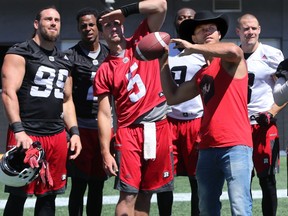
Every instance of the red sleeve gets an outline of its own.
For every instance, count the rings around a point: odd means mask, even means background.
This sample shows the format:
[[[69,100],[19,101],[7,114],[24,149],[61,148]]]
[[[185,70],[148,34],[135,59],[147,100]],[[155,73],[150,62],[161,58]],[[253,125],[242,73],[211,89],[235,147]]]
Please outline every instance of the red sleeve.
[[[112,73],[113,72],[109,70],[109,67],[108,62],[103,62],[97,71],[96,75],[94,79],[93,88],[94,96],[97,96],[106,93],[111,93],[112,83],[113,78]]]

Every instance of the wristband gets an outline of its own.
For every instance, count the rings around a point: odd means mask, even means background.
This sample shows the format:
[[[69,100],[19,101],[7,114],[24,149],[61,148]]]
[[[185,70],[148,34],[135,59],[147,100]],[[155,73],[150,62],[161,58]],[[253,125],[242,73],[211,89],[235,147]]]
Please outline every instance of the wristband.
[[[122,8],[119,8],[121,11],[124,17],[126,17],[132,14],[135,14],[140,13],[139,8],[139,2],[137,2],[135,3],[130,4],[120,7]]]
[[[69,131],[70,136],[73,137],[71,136],[76,135],[80,136],[79,130],[77,126],[72,126]]]
[[[25,131],[24,126],[23,128],[22,122],[13,122],[15,123],[11,123],[10,126],[11,130],[15,133],[16,133],[20,132]]]
[[[271,117],[269,118],[274,118],[273,114],[267,111],[267,114]]]

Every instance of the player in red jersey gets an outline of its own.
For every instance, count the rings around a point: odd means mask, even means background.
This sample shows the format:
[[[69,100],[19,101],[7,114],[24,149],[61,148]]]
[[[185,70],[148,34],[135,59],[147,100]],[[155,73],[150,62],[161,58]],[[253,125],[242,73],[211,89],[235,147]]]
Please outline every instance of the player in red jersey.
[[[204,113],[199,134],[200,134],[199,153],[196,172],[196,177],[198,185],[199,205],[200,215],[220,216],[221,210],[221,205],[220,198],[225,180],[227,181],[232,215],[252,215],[252,198],[250,192],[250,186],[251,174],[253,166],[252,157],[252,140],[247,109],[247,88],[248,76],[246,63],[241,48],[233,43],[229,43],[219,42],[225,35],[228,29],[228,18],[223,14],[216,17],[209,11],[196,12],[194,19],[190,19],[183,21],[180,25],[179,33],[193,43],[180,39],[172,39],[172,42],[176,42],[178,48],[184,48],[182,55],[189,55],[193,53],[197,53],[201,54],[205,57],[206,65],[190,80],[177,85],[173,79],[169,68],[168,57],[168,52],[161,60],[161,77],[162,85],[168,104],[178,104],[200,95],[203,103]]]
[[[76,17],[78,30],[81,36],[81,40],[77,44],[65,52],[73,64],[72,74],[73,82],[73,95],[82,146],[81,154],[74,160],[68,160],[68,174],[71,178],[71,189],[69,197],[69,215],[74,216],[83,215],[83,197],[87,187],[88,188],[86,211],[87,216],[101,216],[104,183],[107,177],[102,165],[102,160],[98,136],[98,130],[97,115],[98,109],[97,98],[93,94],[93,81],[99,67],[109,53],[108,47],[99,42],[99,34],[96,22],[98,14],[96,10],[92,8],[84,8],[79,10]],[[111,123],[111,131],[112,129],[112,121]]]
[[[245,14],[238,18],[236,32],[240,39],[241,44],[240,46],[244,53],[248,68],[248,74],[249,78],[248,85],[248,113],[250,120],[253,142],[253,159],[254,165],[262,192],[262,212],[264,216],[275,216],[277,211],[277,194],[275,173],[279,172],[280,156],[279,136],[275,116],[282,110],[284,106],[279,106],[274,102],[273,95],[273,89],[275,85],[275,81],[273,76],[279,64],[284,58],[282,51],[278,49],[260,42],[259,38],[261,31],[261,27],[257,18],[251,14]]]
[[[120,9],[115,10],[103,16],[99,19],[99,28],[110,49],[110,54],[100,67],[96,75],[94,85],[95,93],[98,97],[99,104],[98,119],[100,143],[105,169],[107,174],[116,176],[115,189],[120,190],[120,196],[116,208],[116,215],[149,215],[150,201],[153,192],[169,191],[173,190],[172,149],[169,127],[166,117],[167,110],[166,99],[162,91],[159,72],[159,64],[158,60],[146,61],[140,61],[135,58],[134,53],[137,44],[143,37],[151,32],[158,31],[162,25],[165,18],[167,8],[167,4],[165,0],[147,0],[124,6]],[[147,17],[138,27],[132,37],[128,38],[124,37],[123,26],[124,18],[133,13],[138,13],[145,14]],[[117,121],[117,125],[115,149],[115,159],[110,150],[110,136],[109,123],[111,118],[110,107],[110,101],[113,97],[115,101]]]
[[[10,193],[4,211],[4,216],[19,215],[23,215],[24,206],[27,196],[35,194],[37,198],[34,213],[36,215],[55,215],[55,201],[56,195],[65,192],[66,184],[66,162],[68,153],[65,127],[71,132],[70,149],[74,154],[70,155],[70,159],[75,159],[79,154],[81,149],[81,145],[72,95],[72,80],[70,72],[71,64],[67,57],[64,53],[58,51],[55,44],[60,32],[60,15],[54,6],[40,10],[35,19],[34,24],[35,31],[32,39],[22,43],[12,46],[8,51],[4,59],[2,70],[2,81],[3,87],[2,98],[10,125],[7,138],[7,149],[17,146],[22,146],[24,150],[29,148],[33,141],[39,141],[44,150],[47,163],[44,172],[47,176],[39,177],[25,187],[5,187],[5,191]]]

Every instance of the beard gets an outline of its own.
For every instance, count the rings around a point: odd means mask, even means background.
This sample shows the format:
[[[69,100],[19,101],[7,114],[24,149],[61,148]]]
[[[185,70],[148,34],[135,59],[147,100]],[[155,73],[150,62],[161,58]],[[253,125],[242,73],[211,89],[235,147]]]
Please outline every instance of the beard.
[[[45,30],[44,29],[40,29],[40,34],[43,39],[50,42],[56,42],[59,36],[59,33],[55,34],[51,34]]]

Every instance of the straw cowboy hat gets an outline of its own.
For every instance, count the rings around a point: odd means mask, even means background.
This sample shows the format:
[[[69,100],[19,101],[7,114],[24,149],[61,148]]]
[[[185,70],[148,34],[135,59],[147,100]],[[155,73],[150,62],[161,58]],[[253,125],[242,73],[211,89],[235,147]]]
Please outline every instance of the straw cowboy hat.
[[[224,38],[225,34],[227,33],[228,27],[228,18],[227,16],[223,14],[216,16],[211,12],[209,11],[200,11],[195,14],[195,15],[194,19],[187,19],[182,22],[179,27],[179,34],[180,38],[190,42],[193,43],[191,35],[192,36],[194,33],[194,31],[197,26],[203,24],[212,23],[216,24],[218,30],[220,31],[221,35],[221,39]]]

